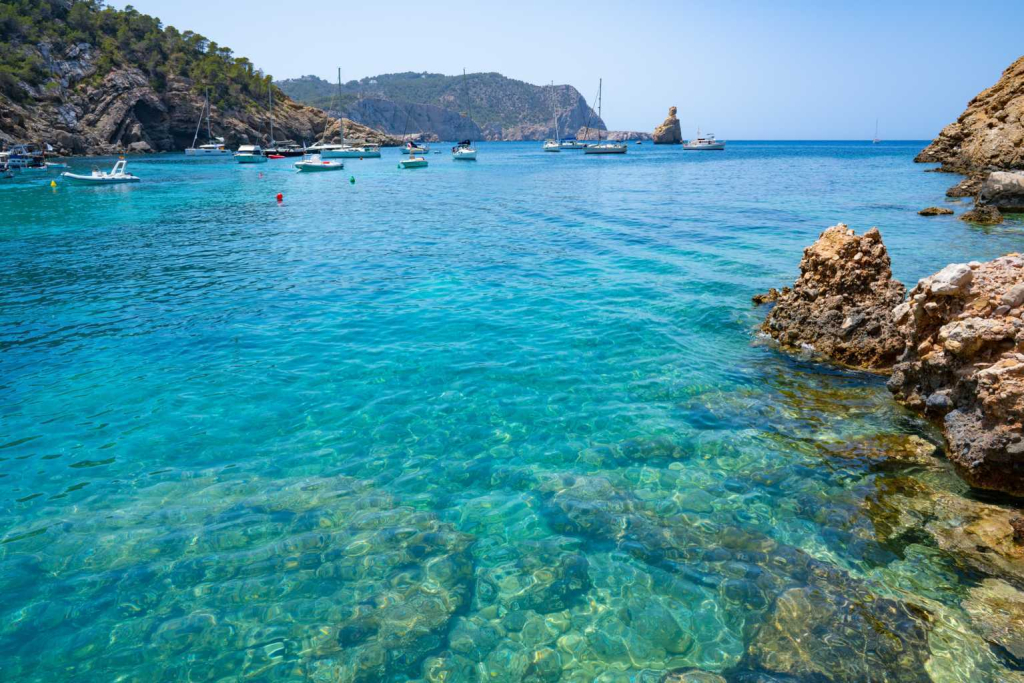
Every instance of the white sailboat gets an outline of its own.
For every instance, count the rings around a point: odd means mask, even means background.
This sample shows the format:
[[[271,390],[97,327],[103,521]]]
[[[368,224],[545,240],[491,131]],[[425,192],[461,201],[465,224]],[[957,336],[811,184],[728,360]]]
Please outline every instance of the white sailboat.
[[[878,144],[882,142],[878,135],[878,119],[876,118],[875,132],[874,136],[872,140],[872,144]]]
[[[192,146],[184,150],[185,156],[196,157],[217,157],[226,158],[231,154],[230,150],[226,149],[223,137],[214,137],[212,133],[211,116],[212,110],[209,97],[209,89],[207,86],[206,90],[204,106],[199,119],[193,141]],[[204,113],[206,114],[206,118],[208,130],[208,142],[197,147],[196,144]]]
[[[407,159],[400,160],[398,164],[398,169],[405,169],[422,168],[428,166],[428,161],[425,156],[416,156],[417,152],[423,153],[423,148],[415,146],[412,141],[408,141],[403,153],[409,155]],[[407,112],[405,126],[403,132],[403,139],[407,131],[410,115],[410,111],[407,104]]]
[[[628,150],[628,146],[623,143],[617,143],[609,141],[604,143],[601,142],[601,130],[598,128],[598,143],[595,145],[589,145],[584,150],[584,154],[625,154]],[[599,79],[599,90],[597,103],[598,105],[598,115],[601,119],[602,95],[602,84],[603,79]]]
[[[558,127],[557,112],[555,106],[553,80],[551,86],[551,101],[553,120],[553,125],[555,133],[555,140],[546,140],[543,144],[543,150],[546,152],[561,152],[561,142]]]
[[[467,139],[460,142],[452,148],[452,156],[453,160],[463,160],[467,161],[471,160],[475,161],[477,153],[470,140]],[[463,80],[463,84],[464,94],[467,98],[467,106],[469,114],[467,118],[472,122],[471,113],[471,103],[468,98],[468,91],[466,88],[466,73],[464,67]]]
[[[319,172],[341,170],[344,168],[344,163],[340,161],[327,159],[323,159],[320,154],[306,154],[301,160],[294,163],[294,167],[300,172]]]

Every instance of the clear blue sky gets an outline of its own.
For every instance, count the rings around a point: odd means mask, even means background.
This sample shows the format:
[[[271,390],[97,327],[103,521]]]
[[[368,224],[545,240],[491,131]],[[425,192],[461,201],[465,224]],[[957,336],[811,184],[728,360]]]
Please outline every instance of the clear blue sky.
[[[887,139],[929,139],[957,116],[976,93],[995,82],[1004,68],[1024,53],[1024,1],[948,2],[944,0],[900,2],[764,2],[658,1],[562,3],[529,0],[501,5],[467,2],[284,2],[280,0],[134,0],[131,5],[178,28],[194,30],[248,58],[277,79],[312,73],[333,81],[339,65],[345,80],[398,71],[462,72],[494,71],[532,83],[572,83],[592,102],[600,76],[604,78],[604,118],[611,129],[652,130],[676,104],[686,133],[699,125],[725,139],[864,139],[872,136],[876,117],[880,120],[880,136]]]

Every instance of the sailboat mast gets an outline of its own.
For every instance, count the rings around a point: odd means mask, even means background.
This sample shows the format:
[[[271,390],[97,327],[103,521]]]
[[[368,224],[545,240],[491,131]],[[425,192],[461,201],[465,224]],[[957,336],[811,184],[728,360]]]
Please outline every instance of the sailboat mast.
[[[554,88],[553,81],[551,81],[551,100],[552,106],[553,124],[556,135],[556,142],[560,143],[560,137],[558,127],[557,117],[557,113],[555,105]]]
[[[209,91],[209,86],[206,89],[206,105],[207,111],[208,133],[208,137],[211,142],[213,138],[212,133],[212,126],[211,122],[212,114],[212,105],[210,104]]]
[[[602,89],[603,79],[599,79],[598,107],[598,113],[599,117],[603,122],[601,107],[602,109]],[[602,129],[598,128],[598,142],[601,143],[601,130]]]
[[[270,123],[270,143],[273,144],[274,142],[274,134],[273,125],[274,121],[273,116],[273,86],[271,82],[268,89],[269,99]]]
[[[468,117],[472,122],[471,115],[471,103],[469,99],[468,92],[466,77],[466,70],[464,66],[463,73],[463,80],[464,96],[467,100],[467,113]]]
[[[344,147],[345,141],[345,136],[343,118],[341,114],[341,100],[342,94],[341,85],[341,70],[339,66],[338,71],[338,96],[339,118],[339,128],[341,140],[341,143]]]

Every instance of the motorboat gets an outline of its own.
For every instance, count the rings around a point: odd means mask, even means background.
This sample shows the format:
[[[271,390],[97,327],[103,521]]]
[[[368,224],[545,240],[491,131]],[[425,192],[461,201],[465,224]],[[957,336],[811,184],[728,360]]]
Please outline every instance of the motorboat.
[[[13,178],[14,174],[9,165],[9,155],[5,152],[0,152],[0,179],[6,179]]]
[[[129,173],[125,170],[126,166],[126,160],[122,157],[115,164],[113,168],[110,172],[104,172],[95,167],[89,175],[71,173],[65,172],[61,174],[61,178],[75,184],[99,185],[116,184],[122,184],[140,182],[140,178]]]
[[[213,137],[211,119],[212,110],[209,97],[209,88],[207,88],[203,108],[198,121],[192,145],[184,151],[185,155],[191,157],[211,157],[226,158],[232,154],[226,147],[224,137]],[[208,142],[197,146],[198,137],[205,114],[208,132]]]
[[[9,168],[14,170],[35,171],[46,171],[48,168],[45,158],[45,153],[38,146],[31,144],[19,144],[10,148],[8,152],[8,162]]]
[[[463,140],[452,148],[452,156],[453,160],[476,160],[476,150],[471,145],[471,140]]]
[[[306,155],[306,150],[294,143],[278,143],[275,142],[263,151],[269,158],[299,157]]]
[[[726,141],[716,141],[714,134],[708,133],[702,135],[698,127],[697,137],[695,139],[683,142],[682,147],[684,150],[705,151],[725,151]]]
[[[235,160],[241,164],[250,164],[265,163],[269,160],[259,145],[241,145],[234,155]]]
[[[543,151],[548,152],[561,152],[561,144],[556,140],[548,140],[543,143]]]
[[[411,155],[406,159],[400,160],[398,166],[401,169],[422,168],[428,166],[428,161],[425,157],[419,156]]]
[[[566,140],[562,140],[560,144],[560,148],[569,150],[584,149],[588,147],[588,143],[584,142],[574,139],[570,139]]]
[[[324,158],[356,158],[360,159],[369,158],[380,158],[381,154],[379,146],[375,145],[356,145],[329,143],[319,143],[308,148],[306,151],[319,154]]]
[[[301,172],[320,172],[342,170],[344,167],[344,162],[322,158],[320,154],[306,154],[301,160],[294,163],[295,168]]]
[[[628,146],[623,142],[601,141],[601,129],[598,129],[598,139],[597,144],[589,145],[583,150],[585,154],[590,155],[625,154],[628,150]],[[598,114],[598,118],[601,119],[602,97],[602,91],[603,79],[599,79],[599,88],[597,100]]]

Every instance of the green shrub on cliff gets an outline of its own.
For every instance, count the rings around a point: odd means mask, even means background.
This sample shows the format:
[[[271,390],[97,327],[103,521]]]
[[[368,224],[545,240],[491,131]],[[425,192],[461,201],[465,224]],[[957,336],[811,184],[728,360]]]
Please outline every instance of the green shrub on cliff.
[[[97,80],[117,67],[134,67],[143,72],[158,92],[164,92],[171,77],[191,78],[198,91],[209,85],[213,101],[220,107],[245,107],[255,98],[264,99],[272,80],[258,71],[248,59],[235,57],[231,51],[196,33],[163,26],[159,19],[139,12],[129,5],[123,11],[105,6],[101,0],[0,0],[0,93],[22,101],[31,95],[21,83],[36,88],[59,82],[58,74],[53,73],[50,56],[59,61],[74,45],[87,44],[96,50]]]

